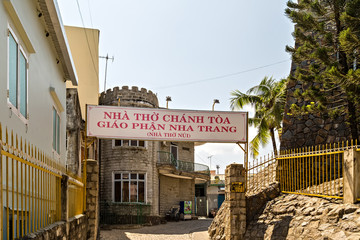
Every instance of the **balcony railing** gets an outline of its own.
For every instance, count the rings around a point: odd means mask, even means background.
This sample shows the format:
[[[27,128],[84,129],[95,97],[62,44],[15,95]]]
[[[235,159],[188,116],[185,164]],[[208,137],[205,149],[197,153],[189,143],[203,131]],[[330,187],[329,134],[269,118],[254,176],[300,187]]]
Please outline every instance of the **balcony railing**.
[[[158,164],[170,165],[174,166],[177,170],[187,172],[199,173],[209,175],[210,173],[209,167],[206,165],[191,162],[183,161],[178,160],[174,158],[173,154],[169,152],[159,151],[158,150],[159,156]]]

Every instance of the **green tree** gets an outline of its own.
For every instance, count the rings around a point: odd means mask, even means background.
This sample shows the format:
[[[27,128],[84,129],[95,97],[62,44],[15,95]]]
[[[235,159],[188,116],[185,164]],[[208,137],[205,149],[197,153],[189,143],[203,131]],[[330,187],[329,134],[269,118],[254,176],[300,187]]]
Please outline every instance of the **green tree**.
[[[241,109],[246,105],[251,104],[255,109],[255,116],[249,119],[249,125],[257,128],[257,135],[250,141],[250,150],[253,157],[256,158],[259,153],[259,147],[268,143],[270,138],[272,142],[274,154],[277,155],[277,148],[275,138],[275,129],[280,129],[283,117],[285,101],[286,79],[281,80],[277,82],[272,78],[265,77],[260,83],[260,84],[251,88],[245,93],[243,93],[238,90],[231,92],[232,97],[231,100],[231,109]]]
[[[298,0],[297,3],[288,0],[285,12],[295,25],[295,30],[293,34],[295,41],[295,47],[286,46],[286,50],[292,55],[293,62],[296,67],[295,72],[289,77],[294,80],[302,83],[302,89],[295,92],[294,95],[300,99],[300,104],[291,106],[291,114],[306,114],[311,113],[320,114],[324,117],[346,116],[346,120],[350,128],[352,139],[359,139],[360,73],[360,69],[357,65],[360,55],[360,0]]]

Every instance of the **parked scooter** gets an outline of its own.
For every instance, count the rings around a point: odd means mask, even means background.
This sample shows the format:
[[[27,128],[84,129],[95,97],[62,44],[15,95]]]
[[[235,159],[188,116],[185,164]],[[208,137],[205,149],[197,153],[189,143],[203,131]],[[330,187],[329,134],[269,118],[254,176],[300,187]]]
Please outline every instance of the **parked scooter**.
[[[180,215],[179,210],[180,212],[180,206],[174,206],[169,209],[169,210],[166,214],[166,220],[169,221],[176,221],[176,222],[180,220]]]

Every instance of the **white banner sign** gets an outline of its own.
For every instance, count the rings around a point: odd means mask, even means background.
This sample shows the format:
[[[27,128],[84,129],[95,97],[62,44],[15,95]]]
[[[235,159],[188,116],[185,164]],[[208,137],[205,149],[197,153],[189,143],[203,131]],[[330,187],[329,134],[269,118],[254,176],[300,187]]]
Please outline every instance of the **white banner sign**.
[[[247,143],[247,112],[241,112],[205,111],[181,110],[157,109],[153,108],[139,108],[108,106],[95,106],[87,105],[87,136],[92,136],[102,138],[133,139],[138,140],[186,141],[195,142],[232,142]]]

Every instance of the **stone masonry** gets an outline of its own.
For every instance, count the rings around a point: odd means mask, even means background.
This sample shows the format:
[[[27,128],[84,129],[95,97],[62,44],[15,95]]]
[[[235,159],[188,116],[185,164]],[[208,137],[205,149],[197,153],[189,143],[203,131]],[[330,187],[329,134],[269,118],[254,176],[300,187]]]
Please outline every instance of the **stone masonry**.
[[[245,236],[246,239],[262,240],[265,239],[293,240],[310,239],[319,239],[338,240],[342,239],[355,240],[360,239],[360,208],[359,204],[340,204],[341,200],[332,200],[314,197],[290,194],[283,194],[278,197],[268,202],[263,210],[249,223]]]
[[[179,204],[179,199],[187,201],[192,201],[193,205],[192,206],[194,212],[195,194],[194,196],[195,188],[195,179],[185,179],[169,177],[160,174],[160,216],[164,216],[169,209],[173,206]]]
[[[281,138],[281,150],[291,149],[317,145],[335,143],[348,140],[351,135],[349,127],[347,125],[345,116],[340,116],[334,119],[316,114],[311,114],[299,116],[288,115],[291,104],[296,104],[300,106],[304,104],[309,104],[299,100],[294,96],[294,92],[298,89],[302,89],[303,87],[301,83],[290,80],[287,86],[287,98],[285,106],[285,112],[283,120],[283,128]]]
[[[115,140],[100,139],[100,158],[100,221],[104,224],[135,224],[150,223],[155,224],[160,222],[160,218],[165,216],[170,207],[179,204],[179,201],[193,201],[194,207],[195,185],[194,178],[184,177],[175,177],[182,172],[171,175],[171,177],[159,174],[159,170],[162,166],[158,165],[159,157],[159,151],[169,153],[172,145],[176,145],[178,150],[178,156],[179,160],[194,163],[194,143],[181,142],[149,141],[145,141],[145,146],[130,146],[126,143],[120,146],[115,146]],[[158,108],[158,100],[155,94],[143,88],[133,87],[122,86],[122,88],[116,87],[100,94],[99,105],[108,105],[126,107],[151,108]],[[137,203],[115,202],[114,197],[113,177],[115,172],[143,173],[146,177],[146,203]]]
[[[235,183],[241,183],[245,184],[245,170],[242,164],[232,164],[227,167],[225,173],[225,200],[222,205],[219,212],[216,216],[208,230],[210,238],[215,240],[239,240],[246,239],[244,237],[246,230],[246,203],[245,192],[234,191],[233,187]]]
[[[158,198],[159,193],[158,182],[158,172],[156,166],[157,159],[156,152],[159,147],[159,142],[147,141],[145,147],[127,146],[114,146],[114,140],[108,140],[102,139],[100,142],[100,207],[101,223],[114,224],[126,224],[148,222],[158,222],[159,205]],[[113,200],[113,173],[116,172],[139,172],[146,174],[146,204],[124,203],[115,203]],[[99,105],[109,105],[127,107],[146,107],[154,108],[158,107],[158,101],[155,94],[143,88],[139,90],[136,86],[130,89],[124,85],[120,90],[117,86],[113,90],[108,89],[106,93],[102,93],[99,99]]]
[[[99,188],[99,167],[97,161],[88,159],[87,161],[87,165],[86,169],[87,173],[86,198],[86,209],[87,209],[86,213],[88,217],[88,231],[87,235],[88,239],[97,240],[99,233],[99,200],[98,196]]]
[[[304,105],[308,105],[312,103],[296,98],[294,93],[298,92],[302,93],[309,86],[305,86],[302,82],[290,79],[287,85],[286,96],[285,111],[283,119],[283,125],[280,148],[282,150],[298,148],[323,144],[327,144],[350,140],[351,136],[350,128],[346,123],[347,119],[347,115],[344,114],[333,119],[326,115],[314,114],[309,114],[297,116],[289,114],[291,105],[295,104],[300,107]],[[291,75],[294,73],[297,67],[293,61],[291,68]],[[339,95],[336,89],[328,93],[331,95]],[[315,83],[314,82],[313,87],[319,87],[319,84]]]

